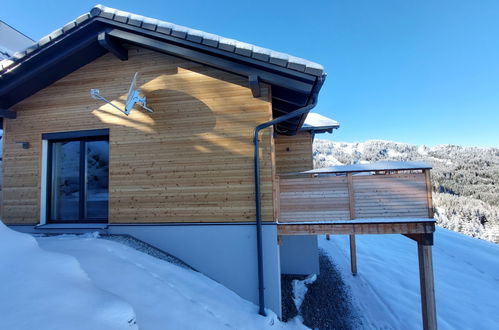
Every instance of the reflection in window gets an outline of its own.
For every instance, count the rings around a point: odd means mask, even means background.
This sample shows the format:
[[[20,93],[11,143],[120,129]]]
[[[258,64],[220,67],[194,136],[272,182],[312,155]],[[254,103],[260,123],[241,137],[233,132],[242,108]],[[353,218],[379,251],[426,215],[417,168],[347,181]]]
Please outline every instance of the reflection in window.
[[[90,138],[78,140],[58,141],[51,142],[51,169],[49,170],[51,175],[50,188],[51,199],[50,208],[50,221],[61,221],[81,222],[90,221],[104,221],[108,218],[109,156],[109,143],[106,138]]]

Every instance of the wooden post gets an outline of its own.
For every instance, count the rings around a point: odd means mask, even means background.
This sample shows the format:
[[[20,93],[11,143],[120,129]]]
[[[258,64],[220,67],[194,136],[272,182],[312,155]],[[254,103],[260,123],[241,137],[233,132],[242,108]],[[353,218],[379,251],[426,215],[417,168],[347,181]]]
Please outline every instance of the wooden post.
[[[352,174],[350,171],[347,175],[347,180],[349,199],[349,207],[350,219],[355,219],[356,216],[355,211],[355,198],[353,186],[353,179]],[[349,235],[350,247],[351,269],[352,274],[355,276],[357,273],[356,249],[355,235]]]
[[[418,242],[418,255],[419,263],[420,285],[422,309],[423,329],[428,330],[437,330],[437,322],[435,297],[432,256],[432,243],[424,239],[420,239]]]
[[[329,240],[330,240],[330,235],[328,234],[326,234],[326,239]]]
[[[432,191],[432,186],[431,181],[430,170],[426,169],[424,170],[423,170],[425,177],[426,186],[427,194],[428,212],[428,216],[429,218],[433,218],[434,217],[433,210]]]
[[[350,247],[351,267],[351,271],[354,276],[357,275],[357,269],[356,252],[356,248],[355,235],[349,235],[350,241]]]
[[[352,173],[350,172],[348,173],[347,174],[347,180],[349,199],[349,207],[350,219],[355,219],[355,199],[353,187],[353,182]]]

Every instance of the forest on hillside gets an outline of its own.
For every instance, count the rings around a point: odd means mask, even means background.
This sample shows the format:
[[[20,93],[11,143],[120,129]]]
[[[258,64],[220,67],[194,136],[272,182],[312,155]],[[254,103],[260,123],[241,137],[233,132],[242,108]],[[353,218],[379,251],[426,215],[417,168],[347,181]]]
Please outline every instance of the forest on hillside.
[[[499,243],[499,148],[488,148],[466,147],[451,145],[441,145],[433,147],[378,140],[355,143],[336,142],[317,139],[314,142],[314,167],[321,168],[335,165],[382,161],[423,161],[432,164],[432,178],[434,197],[435,216],[439,225],[446,228],[461,232],[470,236]]]

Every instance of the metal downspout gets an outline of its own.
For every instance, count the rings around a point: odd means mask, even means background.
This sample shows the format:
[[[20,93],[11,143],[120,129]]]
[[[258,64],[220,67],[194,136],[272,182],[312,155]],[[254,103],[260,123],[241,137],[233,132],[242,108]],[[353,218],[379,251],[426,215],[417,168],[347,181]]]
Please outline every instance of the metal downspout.
[[[293,111],[285,115],[261,124],[255,127],[253,136],[254,150],[254,170],[255,192],[256,216],[257,244],[258,272],[259,305],[259,314],[266,317],[265,309],[264,286],[263,256],[262,235],[261,207],[260,194],[260,175],[259,144],[258,135],[261,130],[280,123],[308,112],[316,106],[319,91],[325,80],[325,76],[318,78],[313,88],[309,102],[306,106]]]

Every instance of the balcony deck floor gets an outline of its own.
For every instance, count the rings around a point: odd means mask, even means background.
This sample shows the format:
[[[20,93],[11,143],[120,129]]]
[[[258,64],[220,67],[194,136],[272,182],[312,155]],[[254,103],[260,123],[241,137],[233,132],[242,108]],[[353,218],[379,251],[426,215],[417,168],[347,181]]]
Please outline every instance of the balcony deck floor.
[[[334,234],[345,235],[368,234],[422,234],[433,233],[435,230],[435,220],[430,218],[376,218],[372,219],[359,219],[339,221],[303,222],[278,222],[278,235],[315,235]]]

